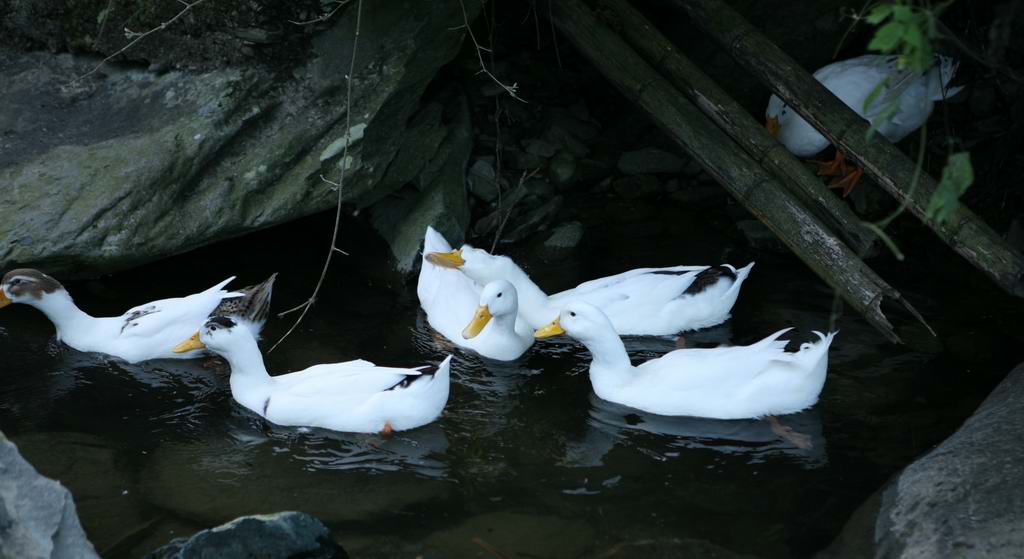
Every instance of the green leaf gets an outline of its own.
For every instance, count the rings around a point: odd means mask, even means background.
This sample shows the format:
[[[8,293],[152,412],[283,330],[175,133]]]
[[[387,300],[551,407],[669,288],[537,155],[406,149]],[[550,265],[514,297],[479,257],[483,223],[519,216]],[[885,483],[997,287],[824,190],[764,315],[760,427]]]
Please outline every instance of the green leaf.
[[[895,22],[906,23],[910,23],[915,16],[911,7],[902,5],[894,5],[892,8],[892,17]]]
[[[889,78],[886,76],[878,82],[866,98],[863,104],[862,110],[864,113],[868,113],[872,105],[877,98],[884,90],[888,86]]]
[[[902,41],[906,44],[915,48],[920,48],[925,40],[920,28],[915,23],[907,26],[905,31],[902,37]]]
[[[950,155],[945,166],[937,189],[929,202],[926,212],[928,218],[942,224],[952,217],[959,205],[959,198],[970,187],[974,180],[974,175],[969,152],[957,152]]]
[[[892,4],[883,4],[874,7],[866,17],[865,15],[865,21],[873,25],[877,25],[890,16],[893,6]]]
[[[900,23],[890,22],[879,28],[872,39],[869,43],[867,48],[885,53],[890,52],[898,45],[905,31],[906,26]]]
[[[871,125],[865,136],[866,140],[871,140],[881,125],[889,121],[899,110],[899,99],[897,98],[885,106],[885,108],[871,121]]]

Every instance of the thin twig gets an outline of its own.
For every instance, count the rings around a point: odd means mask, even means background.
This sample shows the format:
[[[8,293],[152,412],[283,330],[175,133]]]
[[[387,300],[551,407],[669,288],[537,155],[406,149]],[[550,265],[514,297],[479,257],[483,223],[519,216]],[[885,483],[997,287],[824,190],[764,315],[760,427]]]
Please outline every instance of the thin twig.
[[[184,7],[176,16],[143,33],[138,33],[130,31],[126,26],[125,30],[126,36],[135,36],[133,40],[119,50],[105,58],[100,62],[90,71],[74,79],[69,85],[74,84],[91,75],[98,71],[103,65],[126,51],[143,39],[153,33],[164,29],[173,23],[194,7],[206,1],[204,0],[196,0],[190,3],[179,0]]]
[[[507,85],[502,82],[488,70],[481,53],[487,49],[481,46],[476,39],[471,27],[463,0],[459,0],[464,22],[464,27],[467,33],[474,44],[481,70],[477,73],[482,73],[487,76],[513,98],[521,102],[526,103],[526,101],[517,95],[518,84]]]
[[[551,5],[554,0],[548,0],[548,15],[550,27],[551,28],[552,40],[557,62],[560,69],[562,68],[562,62],[559,49],[557,42],[557,38],[555,25],[551,10]]]
[[[350,134],[343,149],[340,168],[341,172],[338,182],[331,181],[322,175],[320,177],[323,182],[333,185],[337,191],[337,199],[334,225],[329,249],[318,281],[310,297],[301,305],[278,314],[279,318],[301,309],[301,313],[289,330],[268,350],[268,354],[287,338],[300,324],[315,302],[325,279],[333,256],[336,251],[347,254],[336,246],[340,226],[343,195],[343,187],[348,158],[349,147],[353,143]],[[347,76],[346,111],[346,129],[351,131],[351,109],[352,87],[358,42],[361,26],[361,16],[362,0],[358,0],[357,7],[355,29],[349,71]]]
[[[307,21],[297,21],[289,20],[289,23],[300,26],[313,24],[326,21],[329,19],[343,7],[348,4],[351,0],[336,0],[338,5],[328,13]]]
[[[495,236],[491,251],[492,253],[494,252],[503,230],[512,213],[516,203],[514,202],[508,209],[500,223],[495,233]],[[536,168],[528,173],[524,170],[519,180],[517,188],[522,188],[526,180],[530,179],[540,171],[540,168]]]

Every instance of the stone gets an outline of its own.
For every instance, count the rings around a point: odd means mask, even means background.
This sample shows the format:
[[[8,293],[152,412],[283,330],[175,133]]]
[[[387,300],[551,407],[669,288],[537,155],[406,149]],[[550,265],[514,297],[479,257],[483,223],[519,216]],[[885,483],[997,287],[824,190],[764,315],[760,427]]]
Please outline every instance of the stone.
[[[660,183],[657,178],[651,175],[634,175],[630,176],[622,177],[613,180],[611,186],[619,196],[628,199],[634,199],[641,198],[653,195],[659,192],[661,188]]]
[[[563,203],[563,196],[559,195],[541,206],[522,215],[509,220],[506,226],[505,232],[501,237],[501,241],[508,242],[518,242],[528,237],[554,220]]]
[[[496,511],[473,517],[454,527],[435,533],[426,539],[425,544],[439,552],[440,557],[492,559],[496,556],[503,557],[541,557],[551,559],[567,559],[595,555],[585,555],[596,535],[594,528],[583,520],[506,511]],[[490,551],[475,541],[479,541],[499,553]]]
[[[765,225],[758,220],[748,219],[736,223],[737,228],[742,232],[752,249],[767,250],[783,253],[788,252],[785,246],[779,238]]]
[[[680,173],[686,166],[685,160],[671,153],[652,147],[648,147],[639,150],[623,153],[618,160],[617,167],[620,172],[627,175],[653,174],[672,173],[670,174]]]
[[[492,162],[482,159],[477,159],[470,167],[467,179],[470,192],[479,199],[488,202],[494,201],[498,195],[498,187],[496,183],[496,177],[494,168]]]
[[[0,270],[18,266],[39,267],[62,278],[109,273],[333,208],[339,193],[320,176],[339,182],[341,168],[347,169],[341,200],[357,209],[370,206],[406,185],[385,177],[402,150],[402,169],[426,168],[429,161],[409,161],[418,156],[443,161],[432,134],[416,135],[422,145],[412,147],[405,134],[436,71],[458,54],[464,35],[448,31],[463,24],[463,9],[458,0],[427,3],[364,3],[358,49],[360,61],[352,81],[351,123],[347,117],[344,96],[351,57],[356,10],[346,8],[305,39],[289,42],[287,64],[271,64],[211,47],[221,41],[237,50],[245,41],[226,33],[205,35],[202,21],[196,35],[178,34],[203,17],[200,11],[130,49],[128,56],[149,61],[172,60],[176,69],[164,72],[148,71],[142,66],[105,65],[100,73],[75,81],[95,66],[97,57],[5,50],[0,53],[0,178],[6,193],[0,200],[0,225]],[[95,35],[97,9],[66,10],[33,24],[47,3],[24,1],[0,17],[0,28],[24,38],[16,44],[41,43],[65,51],[69,35],[86,44],[80,27]],[[398,263],[409,261],[407,238],[400,235],[389,238]],[[137,17],[127,12],[116,21],[163,21],[143,7]],[[305,37],[311,27],[284,26]],[[481,6],[470,3],[467,15],[472,21]],[[204,44],[217,60],[202,57]],[[448,137],[452,132],[440,126],[434,131]],[[274,4],[272,13],[291,9]],[[196,54],[191,66],[184,52]]]
[[[449,123],[441,125],[441,111],[437,111],[436,118],[428,126],[444,131],[443,138],[432,144],[431,150],[437,150],[430,157],[415,157],[414,160],[426,159],[423,164],[408,180],[399,179],[395,182],[411,182],[413,187],[407,186],[386,199],[380,201],[371,209],[373,225],[390,246],[396,270],[410,274],[417,262],[423,234],[427,226],[432,226],[453,244],[458,245],[465,239],[469,224],[470,213],[465,184],[465,170],[472,146],[472,130],[468,105],[464,95],[458,93],[448,111],[456,115]],[[385,181],[393,172],[389,169]]]
[[[555,107],[549,107],[546,112],[546,118],[552,128],[556,128],[566,132],[574,138],[585,144],[595,139],[600,133],[600,128],[592,122],[578,118],[573,115],[571,111],[561,108]]]
[[[547,179],[540,177],[533,177],[533,178],[526,180],[523,185],[528,195],[536,197],[543,200],[546,200],[554,196],[555,190]]]
[[[146,555],[146,559],[248,559],[252,558],[297,559],[348,559],[348,555],[342,547],[332,539],[330,531],[321,521],[307,514],[299,512],[281,512],[273,514],[241,517],[223,525],[201,531],[188,538],[179,538]]]
[[[435,449],[437,445],[422,447],[424,434],[418,431],[385,443],[396,446],[395,456],[408,463],[392,471],[349,468],[343,471],[311,470],[289,453],[279,453],[270,441],[240,445],[229,437],[193,443],[165,443],[152,452],[140,475],[140,490],[149,503],[187,520],[207,525],[220,524],[241,516],[287,510],[303,511],[329,524],[347,522],[370,522],[383,518],[390,518],[407,508],[428,503],[438,507],[453,491],[452,482],[418,475],[416,452],[421,454]],[[386,451],[388,447],[374,449],[378,453]]]
[[[553,184],[557,186],[561,186],[570,184],[576,172],[576,161],[573,155],[567,150],[560,150],[550,161],[548,169],[548,176]]]
[[[552,230],[552,234],[544,241],[544,247],[551,249],[569,249],[574,248],[579,244],[582,239],[584,231],[583,225],[580,222],[574,221],[560,225]]]
[[[526,151],[513,148],[504,150],[503,165],[509,169],[520,171],[532,171],[540,168],[544,166],[546,159]]]
[[[17,447],[0,432],[0,557],[27,559],[99,559],[97,553],[86,537],[77,515],[73,498],[69,491],[58,482],[40,475],[19,453]]]
[[[547,158],[551,157],[556,153],[557,147],[542,139],[531,139],[524,142],[524,148],[527,153]]]
[[[499,198],[500,202],[495,209],[489,214],[477,220],[472,229],[473,235],[477,237],[484,236],[496,231],[502,221],[507,219],[510,224],[515,215],[522,209],[519,203],[528,195],[524,184],[520,184],[505,193]]]
[[[960,429],[937,447],[905,468],[883,491],[877,519],[874,526],[876,557],[895,558],[957,557],[1019,558],[1024,545],[1024,477],[1020,442],[1024,434],[1024,363],[1012,370]]]
[[[17,437],[18,450],[42,474],[61,481],[75,496],[77,512],[91,542],[99,549],[107,549],[122,539],[130,526],[144,525],[151,518],[133,482],[126,480],[118,463],[118,456],[111,441],[91,434],[71,432],[51,431],[43,433],[33,433]]]

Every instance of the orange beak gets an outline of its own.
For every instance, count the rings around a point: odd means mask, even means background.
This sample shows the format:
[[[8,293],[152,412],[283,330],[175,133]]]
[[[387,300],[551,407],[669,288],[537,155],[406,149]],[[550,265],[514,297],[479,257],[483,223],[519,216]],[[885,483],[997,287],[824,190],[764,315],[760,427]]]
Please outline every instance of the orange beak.
[[[7,297],[6,293],[0,288],[0,308],[6,307],[12,303],[11,299]]]
[[[465,264],[465,262],[462,257],[462,249],[446,252],[432,252],[427,254],[426,259],[429,262],[436,265],[447,268],[457,268]]]
[[[768,117],[766,121],[765,126],[768,132],[772,137],[777,138],[779,134],[781,126],[778,118],[774,117]]]

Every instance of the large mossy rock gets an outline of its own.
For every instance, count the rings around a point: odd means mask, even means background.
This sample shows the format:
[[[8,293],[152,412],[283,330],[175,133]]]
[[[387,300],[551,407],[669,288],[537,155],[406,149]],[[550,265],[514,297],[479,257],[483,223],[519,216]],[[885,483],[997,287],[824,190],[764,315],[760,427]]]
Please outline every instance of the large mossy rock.
[[[56,481],[42,476],[22,457],[13,443],[0,432],[0,558],[37,559],[90,559],[99,557],[87,539],[79,521],[72,496],[68,490]]]
[[[951,557],[1020,558],[1024,545],[1024,474],[1021,440],[1024,436],[1024,368],[1023,364],[1015,368],[958,431],[930,452],[908,466],[857,511],[835,543],[818,557],[825,558],[863,556],[909,559],[939,557]]]
[[[269,30],[226,28],[231,38],[205,33],[212,19],[243,17],[201,4],[174,26],[175,33],[156,32],[143,42],[150,46],[127,57],[147,55],[151,70],[109,65],[77,82],[99,61],[95,57],[0,49],[0,211],[0,269],[21,266],[39,267],[63,276],[93,274],[117,270],[332,208],[338,192],[320,176],[337,181],[343,164],[348,170],[342,193],[345,203],[356,208],[371,206],[410,184],[410,175],[393,169],[443,169],[446,206],[456,208],[455,217],[439,224],[444,234],[458,241],[468,220],[462,175],[453,178],[468,134],[463,116],[434,122],[430,134],[418,134],[434,109],[422,100],[428,83],[461,46],[463,13],[459,0],[364,2],[352,90],[351,128],[345,105],[356,15],[353,2],[317,30],[286,23],[270,44],[261,44]],[[53,48],[72,48],[68,41],[86,38],[63,11],[60,17],[16,34],[22,45],[46,44]],[[40,2],[7,0],[11,10],[0,17],[0,29],[11,29],[48,5]],[[411,261],[414,251],[402,235],[390,239],[397,262]],[[224,45],[260,51],[242,60]],[[99,15],[79,6],[74,13],[95,23]],[[413,185],[424,192],[437,193],[441,182]],[[192,50],[205,45],[208,58],[189,58]],[[102,54],[119,45],[95,41]],[[181,35],[191,26],[198,28],[196,37]],[[466,3],[472,18],[480,3]],[[109,3],[82,3],[100,10]],[[48,40],[67,32],[73,39]]]

